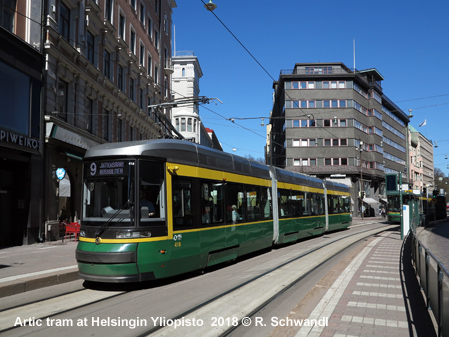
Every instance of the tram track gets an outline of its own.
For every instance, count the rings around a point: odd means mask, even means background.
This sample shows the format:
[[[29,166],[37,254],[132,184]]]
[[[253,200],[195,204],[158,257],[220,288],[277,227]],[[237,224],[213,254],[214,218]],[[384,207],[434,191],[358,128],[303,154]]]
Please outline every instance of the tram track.
[[[210,298],[206,298],[200,303],[180,311],[171,316],[163,317],[156,321],[148,319],[148,326],[144,326],[138,331],[129,330],[127,335],[140,336],[185,336],[191,333],[192,335],[219,336],[228,334],[241,325],[244,318],[246,319],[261,309],[319,267],[332,257],[355,243],[396,226],[385,225],[374,228],[362,228],[354,225],[358,232],[344,231],[342,237],[332,238],[326,234],[324,238],[330,238],[330,242],[313,244],[303,252],[290,257],[286,261],[262,271],[257,271],[257,275],[236,284],[218,294],[211,294]],[[0,312],[0,334],[8,332],[12,335],[21,334],[21,324],[17,324],[17,317],[34,320],[27,323],[28,329],[33,323],[46,319],[60,319],[60,317],[80,317],[75,314],[79,309],[86,307],[88,312],[92,312],[93,304],[105,302],[100,306],[107,307],[114,297],[119,301],[127,301],[127,297],[120,297],[126,294],[132,294],[133,290],[121,288],[116,291],[97,291],[90,289],[85,289],[64,294],[5,309]],[[184,326],[180,329],[169,326],[168,321],[185,320],[201,320],[205,323],[201,326]],[[35,328],[40,331],[33,330],[32,335],[48,335],[45,329]],[[281,246],[280,251],[285,248]]]
[[[263,308],[275,299],[328,261],[334,256],[342,252],[354,244],[369,237],[398,226],[395,225],[386,225],[372,229],[368,229],[333,240],[325,244],[311,249],[288,261],[246,281],[176,316],[165,320],[162,325],[157,326],[137,336],[149,336],[159,337],[166,336],[185,336],[192,335],[205,337],[226,336],[240,326],[248,326],[252,323],[250,317]],[[278,284],[274,281],[281,275],[282,282]],[[325,249],[333,245],[332,249]],[[274,284],[274,288],[269,286]]]

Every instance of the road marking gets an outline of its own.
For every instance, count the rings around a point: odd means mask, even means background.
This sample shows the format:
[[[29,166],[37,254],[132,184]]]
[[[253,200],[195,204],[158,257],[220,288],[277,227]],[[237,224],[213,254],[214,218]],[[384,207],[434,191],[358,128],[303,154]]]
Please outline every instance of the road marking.
[[[65,270],[75,269],[79,266],[75,265],[64,267],[63,267],[52,269],[36,272],[24,274],[13,276],[2,278],[0,278],[0,283],[12,281],[25,278],[30,277],[47,274],[50,273],[57,272]]]

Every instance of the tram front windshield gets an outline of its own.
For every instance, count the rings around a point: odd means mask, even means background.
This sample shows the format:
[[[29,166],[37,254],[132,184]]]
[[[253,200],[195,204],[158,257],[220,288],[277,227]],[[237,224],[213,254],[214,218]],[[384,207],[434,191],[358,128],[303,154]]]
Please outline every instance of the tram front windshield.
[[[99,160],[84,163],[83,219],[82,226],[102,226],[107,221],[111,227],[143,227],[161,225],[165,222],[164,187],[163,164],[155,162],[127,160]]]

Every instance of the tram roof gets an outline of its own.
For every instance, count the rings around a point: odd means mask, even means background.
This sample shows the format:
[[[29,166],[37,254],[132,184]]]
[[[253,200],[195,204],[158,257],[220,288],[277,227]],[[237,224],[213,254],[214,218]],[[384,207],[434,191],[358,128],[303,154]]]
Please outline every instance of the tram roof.
[[[88,149],[83,158],[87,159],[95,157],[140,156],[146,156],[158,158],[163,158],[174,163],[190,165],[219,170],[262,178],[271,179],[270,175],[270,167],[264,164],[241,157],[184,140],[162,139],[154,139],[152,140],[146,140],[110,143],[102,144]],[[275,175],[278,181],[290,183],[300,183],[306,186],[321,188],[323,187],[321,180],[304,174],[275,167],[272,167],[271,170]],[[346,191],[348,186],[332,182],[332,189],[327,181],[328,189]],[[341,185],[340,189],[336,185]]]
[[[86,159],[97,157],[138,156],[146,156],[159,158],[163,158],[174,163],[198,166],[206,168],[223,170],[224,171],[270,179],[269,167],[263,164],[248,159],[210,148],[184,140],[162,139],[134,141],[112,143],[107,143],[93,147],[88,149],[84,157]]]
[[[299,181],[301,185],[319,188],[323,189],[323,184],[321,179],[296,172],[291,171],[274,167],[273,168],[276,175],[276,179],[281,182],[297,184]]]

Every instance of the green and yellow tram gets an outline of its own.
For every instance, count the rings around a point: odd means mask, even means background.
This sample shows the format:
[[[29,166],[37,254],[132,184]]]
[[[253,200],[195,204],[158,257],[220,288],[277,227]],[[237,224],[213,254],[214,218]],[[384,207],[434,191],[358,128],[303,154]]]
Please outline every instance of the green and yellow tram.
[[[86,153],[83,164],[84,185],[80,240],[76,252],[80,277],[87,280],[102,282],[134,282],[168,277],[200,269],[234,259],[249,253],[331,231],[348,227],[351,223],[349,186],[344,185],[272,167],[185,141],[175,140],[151,140],[131,142],[110,143],[91,148]]]
[[[415,204],[421,217],[422,217],[423,213],[423,199],[419,193],[416,193],[411,190],[403,190],[401,191],[388,191],[387,196],[387,220],[394,223],[398,223],[401,222],[401,197],[402,199],[402,205],[408,205]]]

